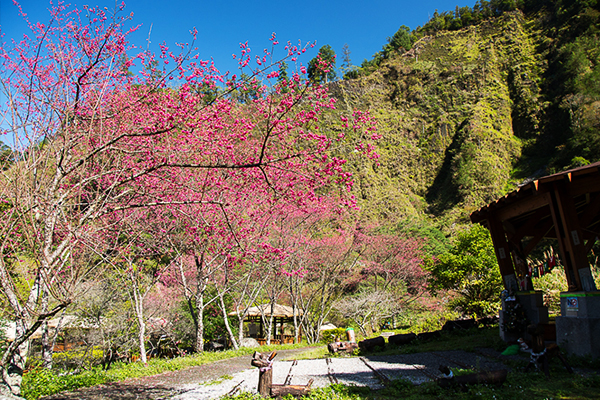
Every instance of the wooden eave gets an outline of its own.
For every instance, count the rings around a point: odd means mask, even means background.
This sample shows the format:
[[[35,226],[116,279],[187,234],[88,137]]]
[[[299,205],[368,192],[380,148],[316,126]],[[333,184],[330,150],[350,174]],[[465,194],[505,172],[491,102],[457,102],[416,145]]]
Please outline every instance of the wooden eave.
[[[575,200],[579,210],[583,207],[589,199],[583,200],[579,197],[600,191],[600,161],[592,164],[544,177],[528,183],[472,213],[470,217],[472,222],[487,225],[488,218],[493,215],[501,222],[510,221],[517,224],[520,219],[525,219],[539,209],[548,205],[550,201],[550,194],[553,190],[555,183],[562,181],[568,182],[571,194]],[[596,224],[595,220],[590,223]]]

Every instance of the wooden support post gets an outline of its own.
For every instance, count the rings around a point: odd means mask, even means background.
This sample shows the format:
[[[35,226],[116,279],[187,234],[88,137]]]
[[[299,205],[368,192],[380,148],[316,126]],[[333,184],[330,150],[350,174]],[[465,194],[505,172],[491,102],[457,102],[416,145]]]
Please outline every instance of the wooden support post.
[[[252,358],[251,365],[259,368],[259,374],[258,391],[261,396],[269,398],[272,384],[272,368],[273,360],[277,353],[278,352],[274,351],[268,354],[264,354],[257,352],[254,353]]]
[[[592,291],[596,289],[591,276],[584,239],[583,231],[578,217],[574,202],[566,182],[555,182],[553,185],[554,192],[552,194],[552,205],[551,209],[554,222],[561,255],[561,259],[565,267],[570,292],[579,290]]]
[[[509,291],[515,291],[519,290],[514,267],[511,259],[509,246],[504,229],[501,223],[494,214],[488,217],[488,225],[494,246],[496,251],[496,255],[505,287]]]

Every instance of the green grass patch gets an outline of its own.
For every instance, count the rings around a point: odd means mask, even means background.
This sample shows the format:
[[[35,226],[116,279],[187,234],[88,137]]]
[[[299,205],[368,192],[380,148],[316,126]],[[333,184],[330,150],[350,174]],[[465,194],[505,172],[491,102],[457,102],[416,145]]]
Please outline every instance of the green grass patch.
[[[320,345],[319,347],[315,347],[308,350],[299,354],[295,354],[292,358],[298,360],[317,359],[325,358],[331,356],[326,345]]]
[[[24,374],[21,395],[28,400],[36,400],[40,397],[80,388],[93,386],[110,382],[123,381],[129,379],[155,375],[169,371],[174,371],[205,364],[225,359],[252,354],[255,350],[262,352],[307,347],[305,343],[300,344],[277,346],[273,345],[256,348],[242,348],[238,350],[230,350],[219,352],[206,352],[189,356],[170,359],[149,359],[147,367],[140,362],[127,364],[123,363],[115,363],[110,369],[105,371],[98,367],[75,373],[46,370],[40,367],[34,368]]]
[[[319,389],[315,389],[308,395],[300,398],[306,400],[324,400],[328,399],[345,400],[387,400],[398,399],[409,400],[432,399],[448,399],[453,400],[474,399],[507,400],[522,399],[535,400],[558,399],[584,400],[589,399],[597,399],[600,387],[600,376],[596,375],[587,377],[569,374],[565,371],[552,369],[550,381],[540,372],[524,373],[518,369],[510,373],[507,380],[502,386],[488,385],[474,385],[464,388],[441,389],[435,382],[430,382],[417,386],[406,380],[399,380],[393,381],[382,390],[373,390],[367,387],[346,386],[339,384]],[[257,395],[249,393],[243,393],[234,397],[227,397],[223,399],[248,400],[261,399]],[[292,396],[284,399],[292,400]]]
[[[203,385],[207,386],[218,385],[224,382],[224,381],[233,379],[233,376],[227,374],[220,377],[221,378],[211,381],[205,382]]]

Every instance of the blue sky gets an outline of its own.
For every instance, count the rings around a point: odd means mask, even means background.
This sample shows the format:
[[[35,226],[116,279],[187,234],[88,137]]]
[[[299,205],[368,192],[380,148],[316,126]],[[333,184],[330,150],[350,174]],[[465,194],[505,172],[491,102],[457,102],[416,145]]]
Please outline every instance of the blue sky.
[[[198,28],[197,46],[202,60],[213,59],[221,72],[231,71],[235,73],[237,65],[230,55],[239,53],[239,43],[248,41],[255,54],[269,45],[269,38],[275,31],[280,42],[317,41],[317,47],[308,52],[302,62],[307,63],[317,52],[322,45],[330,44],[338,55],[338,67],[341,62],[342,47],[347,43],[351,52],[352,64],[359,65],[365,58],[370,59],[386,42],[386,38],[393,35],[401,25],[407,25],[411,30],[426,23],[435,10],[441,11],[454,10],[456,6],[473,6],[476,0],[431,0],[409,1],[374,0],[368,1],[265,1],[251,0],[242,1],[126,0],[126,13],[134,12],[133,24],[141,24],[140,28],[129,40],[134,44],[144,49],[151,29],[150,49],[156,51],[158,44],[164,42],[171,48],[177,42],[190,42],[190,29]],[[11,0],[0,0],[0,29],[4,35],[4,39],[20,38],[27,30]],[[49,22],[48,0],[21,0],[20,4],[32,22]],[[84,5],[115,8],[115,0],[73,0],[69,3],[80,8]]]

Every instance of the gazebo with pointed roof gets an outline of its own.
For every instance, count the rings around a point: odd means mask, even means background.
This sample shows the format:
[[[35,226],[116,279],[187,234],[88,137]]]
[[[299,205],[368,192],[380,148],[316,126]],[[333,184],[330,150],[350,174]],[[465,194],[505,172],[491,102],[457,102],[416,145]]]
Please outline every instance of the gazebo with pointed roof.
[[[274,321],[274,327],[271,340],[271,344],[279,344],[294,343],[294,336],[285,334],[284,324],[293,323],[294,317],[294,310],[292,307],[274,303],[272,312],[270,303],[251,307],[247,311],[244,321],[253,324],[258,324],[260,329],[256,332],[249,335],[253,337],[262,345],[266,343],[265,331],[264,326],[265,319],[269,319],[272,314]],[[303,315],[303,311],[297,308],[296,315],[297,319]],[[299,327],[299,342],[302,337],[301,327]],[[228,314],[234,316],[238,315],[235,311]]]

